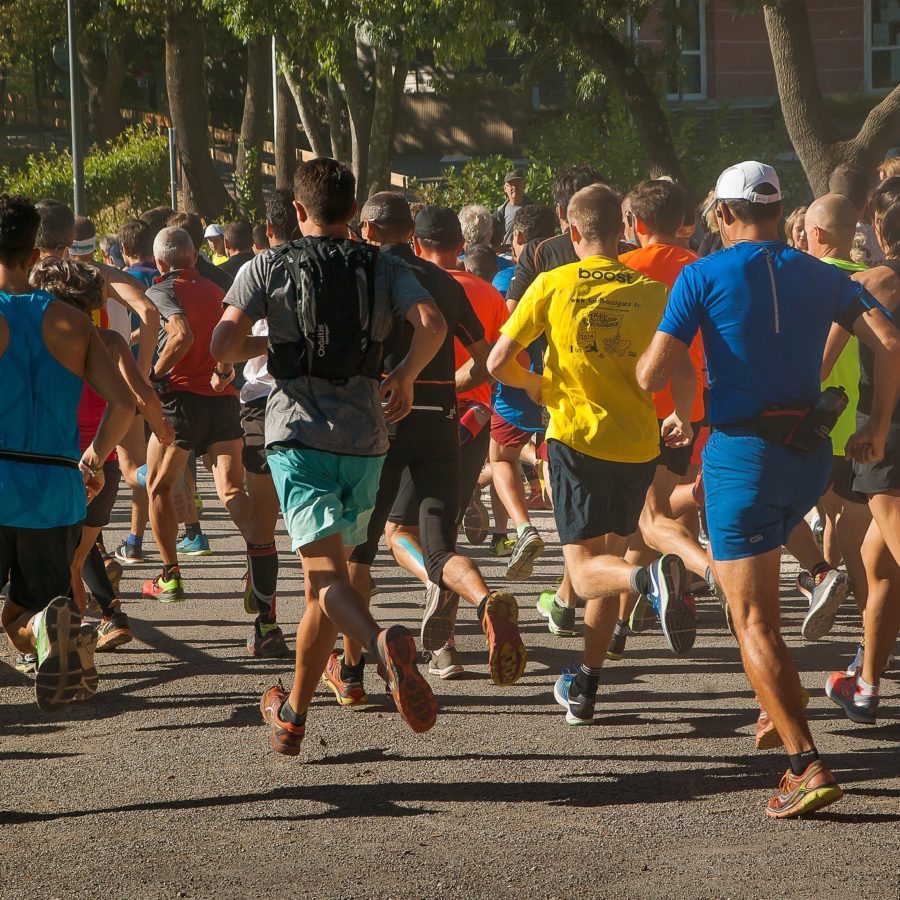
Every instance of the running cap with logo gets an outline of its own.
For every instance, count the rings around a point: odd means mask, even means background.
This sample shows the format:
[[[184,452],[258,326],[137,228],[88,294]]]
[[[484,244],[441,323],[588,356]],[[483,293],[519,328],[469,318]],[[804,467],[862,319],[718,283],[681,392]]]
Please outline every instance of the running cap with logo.
[[[746,200],[754,203],[769,204],[781,201],[782,197],[778,175],[771,166],[755,161],[745,161],[728,168],[722,172],[716,184],[715,200]],[[757,190],[765,184],[774,189],[774,193],[761,193]]]
[[[426,206],[417,215],[415,221],[415,236],[421,239],[433,241],[441,244],[454,245],[463,243],[462,229],[457,214],[451,209],[439,206]]]
[[[224,236],[224,229],[219,225],[214,223],[207,226],[204,232],[204,238],[216,237],[220,237]]]
[[[511,170],[506,173],[504,180],[504,184],[519,180],[524,180],[524,175],[521,171],[517,170]]]

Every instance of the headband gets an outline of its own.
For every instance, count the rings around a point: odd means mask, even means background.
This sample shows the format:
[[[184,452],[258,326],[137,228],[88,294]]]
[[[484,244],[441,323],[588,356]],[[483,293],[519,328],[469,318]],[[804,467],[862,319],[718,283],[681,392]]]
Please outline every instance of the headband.
[[[96,251],[98,244],[96,236],[80,241],[74,241],[70,247],[70,254],[76,256],[83,256],[92,254]]]

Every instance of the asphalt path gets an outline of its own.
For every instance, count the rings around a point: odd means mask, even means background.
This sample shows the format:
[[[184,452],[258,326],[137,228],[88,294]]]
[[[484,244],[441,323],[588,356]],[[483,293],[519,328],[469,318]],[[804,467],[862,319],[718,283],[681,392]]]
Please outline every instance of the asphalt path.
[[[432,680],[441,705],[437,726],[426,735],[415,736],[386,703],[372,668],[366,670],[372,705],[342,710],[323,688],[311,707],[302,755],[288,759],[269,750],[257,703],[262,692],[280,678],[290,684],[292,663],[249,658],[243,646],[250,627],[240,599],[244,559],[240,540],[203,480],[207,509],[202,519],[215,555],[184,563],[188,600],[171,606],[139,598],[140,583],[157,572],[156,563],[127,569],[121,586],[136,639],[118,652],[97,656],[102,686],[94,699],[46,716],[34,704],[32,683],[12,668],[12,653],[0,657],[0,827],[0,897],[15,898],[332,897],[348,898],[561,897],[741,897],[900,898],[900,692],[896,671],[882,682],[882,712],[877,727],[852,726],[823,694],[826,673],[851,659],[860,628],[855,606],[843,606],[832,635],[813,645],[799,638],[803,600],[792,585],[797,570],[785,559],[782,582],[784,631],[811,697],[809,713],[817,745],[847,792],[843,800],[815,818],[793,822],[768,821],[762,811],[787,766],[781,751],[755,752],[752,738],[757,709],[718,605],[700,601],[698,640],[689,659],[674,659],[657,630],[629,638],[627,658],[604,668],[594,727],[568,728],[551,692],[561,668],[579,661],[580,639],[552,637],[533,608],[536,598],[561,572],[560,546],[551,539],[531,581],[515,588],[529,661],[525,676],[513,687],[497,688],[487,678],[485,644],[472,609],[463,610],[457,639],[467,674],[457,681]],[[374,572],[384,592],[373,600],[377,619],[418,628],[423,592],[381,552]],[[301,571],[282,532],[279,612],[290,644],[302,604]],[[474,553],[491,584],[502,585],[503,564],[462,542],[463,551]],[[110,548],[128,530],[121,498],[107,536]],[[538,525],[551,534],[551,517],[540,513]]]

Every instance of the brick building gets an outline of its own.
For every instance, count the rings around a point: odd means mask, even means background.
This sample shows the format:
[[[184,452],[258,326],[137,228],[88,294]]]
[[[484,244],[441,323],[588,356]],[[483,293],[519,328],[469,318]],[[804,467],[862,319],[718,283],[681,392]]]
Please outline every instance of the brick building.
[[[662,35],[674,36],[680,49],[680,73],[669,76],[670,100],[749,102],[770,100],[776,96],[775,76],[762,12],[738,13],[732,0],[663,0],[675,9],[675,16],[650,15],[636,36],[649,45],[660,41]],[[807,0],[820,83],[825,94],[884,93],[900,83],[900,0]]]

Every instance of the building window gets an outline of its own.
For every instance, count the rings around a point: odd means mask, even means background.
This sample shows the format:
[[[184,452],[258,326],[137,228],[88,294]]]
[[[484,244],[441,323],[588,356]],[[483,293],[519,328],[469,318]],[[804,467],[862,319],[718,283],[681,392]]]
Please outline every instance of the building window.
[[[867,89],[873,91],[884,91],[893,89],[900,81],[900,0],[871,0],[866,4],[867,20],[866,26],[867,48]]]
[[[705,0],[669,0],[670,28],[670,38],[678,49],[677,67],[670,73],[668,79],[668,99],[704,99],[707,93],[706,78],[706,19]]]

